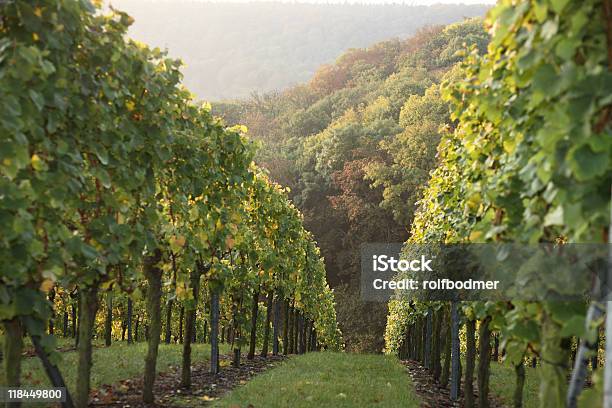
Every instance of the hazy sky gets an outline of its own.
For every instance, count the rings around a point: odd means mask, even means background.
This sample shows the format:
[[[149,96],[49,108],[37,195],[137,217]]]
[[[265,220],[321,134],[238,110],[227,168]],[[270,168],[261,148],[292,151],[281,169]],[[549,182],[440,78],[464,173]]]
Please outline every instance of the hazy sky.
[[[431,5],[443,3],[444,4],[495,4],[497,0],[199,0],[199,1],[219,3],[233,3],[256,2],[273,2],[296,3],[317,3],[321,4],[330,3],[361,3],[372,4],[394,4],[392,3],[411,5]],[[167,1],[173,1],[180,2],[186,0],[164,0]]]
[[[206,0],[111,0],[112,4],[136,19],[129,32],[130,36],[146,44],[168,49],[171,56],[180,58],[186,63],[182,70],[185,76],[185,83],[198,97],[215,100],[247,96],[254,91],[269,91],[307,82],[321,65],[333,62],[348,49],[369,47],[376,43],[394,38],[408,38],[425,25],[445,25],[471,17],[484,15],[490,6],[481,0],[463,0],[472,4],[449,3],[455,0],[400,0],[358,0]],[[438,4],[428,8],[425,4]]]

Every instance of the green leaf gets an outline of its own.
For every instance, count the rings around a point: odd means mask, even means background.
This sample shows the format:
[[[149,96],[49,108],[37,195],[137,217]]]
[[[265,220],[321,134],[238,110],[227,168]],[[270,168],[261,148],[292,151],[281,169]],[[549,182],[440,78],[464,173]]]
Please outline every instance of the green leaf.
[[[569,0],[549,0],[551,4],[552,8],[556,13],[560,13],[566,6],[569,2]]]
[[[103,165],[107,165],[109,156],[108,155],[108,151],[103,146],[99,145],[94,145],[93,148],[94,152],[100,161]]]
[[[528,342],[534,342],[538,340],[539,329],[537,325],[534,321],[528,320],[530,321],[520,321],[515,323],[509,330],[512,335],[524,340]]]
[[[505,348],[506,353],[505,360],[509,362],[514,365],[520,362],[524,359],[525,351],[525,343],[520,341],[510,341],[506,343]]]
[[[546,4],[542,1],[536,1],[533,5],[533,10],[536,17],[539,23],[543,23],[546,19],[548,12],[548,8]]]
[[[559,332],[560,337],[571,337],[569,336],[583,337],[585,333],[585,316],[579,315],[572,317],[568,320],[564,322],[562,327],[560,333]]]
[[[586,313],[586,306],[584,303],[572,302],[552,302],[544,304],[551,313],[556,322],[562,323],[568,321],[575,316],[584,316]]]
[[[574,38],[563,38],[559,42],[555,48],[555,52],[560,58],[568,60],[572,58],[575,55],[576,49],[580,44],[578,40]]]
[[[17,116],[21,115],[21,106],[18,99],[12,95],[6,95],[8,96],[3,96],[2,100],[2,104],[4,112],[9,116]]]
[[[32,89],[31,88],[28,92],[32,101],[33,101],[37,109],[40,111],[44,108],[45,100],[44,102],[44,97],[39,93]]]
[[[554,67],[547,63],[543,63],[545,64],[540,65],[534,74],[533,81],[533,86],[534,90],[542,92],[545,96],[550,96],[552,90],[556,88],[555,86],[558,79],[557,73]]]
[[[84,256],[90,259],[94,259],[98,257],[98,251],[90,245],[83,243],[81,246],[81,251]]]
[[[95,176],[102,184],[105,188],[110,188],[111,186],[111,180],[109,175],[107,171],[100,167],[96,167],[93,172]]]
[[[568,154],[568,161],[576,177],[580,181],[586,181],[602,175],[609,174],[610,157],[607,151],[595,153],[588,144],[585,143],[571,150]]]

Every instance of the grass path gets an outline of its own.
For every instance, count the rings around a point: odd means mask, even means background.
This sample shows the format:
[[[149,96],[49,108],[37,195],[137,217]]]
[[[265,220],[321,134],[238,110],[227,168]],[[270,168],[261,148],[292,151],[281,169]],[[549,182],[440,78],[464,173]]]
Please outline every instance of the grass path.
[[[395,357],[389,356],[323,352],[290,357],[279,366],[255,377],[213,404],[217,407],[245,407],[251,404],[255,407],[366,407],[418,407],[419,403],[413,385],[404,368]],[[97,388],[105,384],[115,384],[122,380],[142,376],[147,343],[141,342],[129,346],[124,342],[115,342],[109,349],[100,345],[93,350],[92,388]],[[507,365],[491,363],[490,390],[507,405],[511,407],[514,388],[514,370]],[[38,386],[50,386],[38,357],[22,359],[22,377],[24,384]],[[180,365],[182,349],[180,344],[161,345],[158,360],[158,372],[167,372],[171,367]],[[524,391],[524,408],[536,408],[539,381],[536,369],[526,367],[526,381]],[[76,351],[61,352],[62,359],[60,368],[70,389],[74,390],[77,359]],[[208,344],[193,344],[193,363],[208,361],[210,349]],[[229,346],[222,343],[222,353],[229,352]],[[59,346],[69,346],[72,342],[68,340]]]
[[[259,375],[247,383],[235,389],[212,406],[219,407],[245,407],[251,405],[256,408],[295,407],[331,407],[335,408],[350,407],[403,407],[407,408],[420,406],[404,368],[395,357],[376,355],[362,355],[343,353],[321,352],[295,356],[278,367]]]

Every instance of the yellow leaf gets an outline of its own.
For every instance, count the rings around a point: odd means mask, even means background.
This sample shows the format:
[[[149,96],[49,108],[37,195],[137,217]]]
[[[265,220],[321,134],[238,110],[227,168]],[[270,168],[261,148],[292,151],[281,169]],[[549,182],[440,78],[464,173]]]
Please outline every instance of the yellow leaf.
[[[178,298],[183,299],[185,296],[186,298],[187,291],[184,285],[179,284],[176,288],[176,293]]]
[[[184,246],[186,242],[186,238],[183,236],[172,236],[170,240],[169,241],[170,246],[172,251],[175,252],[179,251]]]
[[[35,42],[39,40],[39,37],[37,33],[32,33],[33,42],[34,40]]]
[[[232,249],[234,246],[235,242],[234,238],[230,235],[229,234],[226,238],[225,242],[226,246],[228,249]]]
[[[469,240],[473,242],[478,240],[482,235],[482,232],[480,231],[472,231],[469,237]]]
[[[208,240],[208,235],[205,231],[201,231],[199,234],[199,238],[200,238],[202,244],[207,244]]]
[[[132,111],[133,111],[135,107],[135,103],[132,101],[126,101],[125,105],[127,110],[131,112]]]
[[[39,289],[44,292],[48,292],[52,289],[54,285],[54,281],[50,279],[45,279],[41,284]]]
[[[243,125],[235,125],[231,127],[230,130],[241,133],[248,133],[248,129],[247,126]]]
[[[481,194],[477,193],[476,193],[471,195],[468,199],[467,204],[468,205],[470,209],[475,210],[480,204],[482,200]]]
[[[239,212],[233,212],[231,218],[232,222],[237,224],[241,222],[241,216]]]
[[[41,18],[42,16],[42,9],[40,7],[36,7],[34,10],[34,14],[38,17]]]
[[[38,171],[38,170],[42,170],[44,168],[43,163],[43,162],[40,157],[36,154],[33,154],[31,158],[31,162],[32,168],[33,168]]]
[[[103,290],[108,290],[115,281],[113,280],[108,280],[110,281],[106,281],[100,284],[100,288]]]
[[[193,206],[189,211],[190,221],[192,221],[192,222],[197,220],[199,216],[199,210],[197,206]]]

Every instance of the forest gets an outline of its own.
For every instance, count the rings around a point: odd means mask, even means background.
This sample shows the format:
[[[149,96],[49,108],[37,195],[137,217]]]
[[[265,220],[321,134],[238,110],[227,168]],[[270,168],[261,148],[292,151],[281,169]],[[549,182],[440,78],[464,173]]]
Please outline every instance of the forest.
[[[131,15],[86,1],[40,0],[32,3],[9,1],[0,5],[0,312],[2,351],[1,386],[59,388],[65,391],[64,407],[108,406],[331,407],[612,407],[612,343],[605,340],[612,330],[610,222],[612,213],[612,0],[501,0],[483,16],[415,29],[408,35],[349,49],[297,85],[209,103],[196,100],[182,83],[181,62],[130,37]],[[556,279],[540,279],[543,300],[440,300],[399,291],[389,302],[364,302],[360,295],[361,247],[368,243],[403,243],[403,256],[410,260],[416,247],[438,252],[442,246],[516,243],[563,250],[575,244],[603,245],[608,255],[603,283],[594,275],[583,276],[590,288],[579,300],[566,301]],[[550,276],[551,252],[527,260],[534,275]],[[19,407],[23,400],[6,402],[6,407]]]
[[[485,51],[489,40],[481,19],[470,19],[453,25],[423,29],[409,39],[380,42],[366,49],[352,50],[340,56],[335,64],[320,68],[309,82],[281,92],[257,94],[247,99],[233,102],[213,103],[213,114],[221,116],[229,124],[244,124],[251,138],[262,141],[256,160],[270,172],[272,178],[291,189],[290,196],[303,212],[305,225],[316,237],[326,261],[327,276],[338,300],[336,307],[347,350],[359,352],[380,352],[383,348],[387,308],[385,304],[361,302],[359,298],[360,245],[369,242],[404,242],[408,237],[417,202],[436,163],[436,149],[445,126],[450,123],[450,104],[441,97],[440,84],[458,75],[454,66],[462,59],[461,52],[467,45]]]

